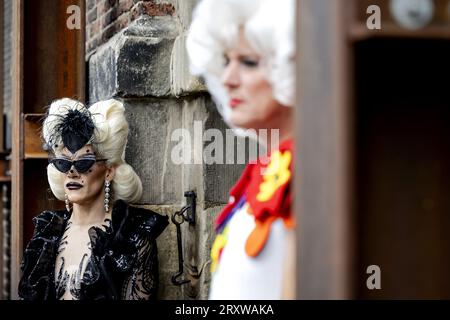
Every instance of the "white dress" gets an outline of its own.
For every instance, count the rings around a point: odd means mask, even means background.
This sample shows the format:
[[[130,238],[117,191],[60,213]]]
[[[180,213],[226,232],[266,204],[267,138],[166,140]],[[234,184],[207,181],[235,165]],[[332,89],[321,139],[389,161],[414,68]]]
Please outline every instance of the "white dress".
[[[286,245],[288,240],[293,234],[293,229],[287,230],[281,217],[272,224],[269,238],[260,254],[255,257],[248,256],[245,251],[245,244],[250,234],[255,226],[254,216],[247,212],[248,204],[244,204],[241,208],[236,211],[228,223],[227,241],[224,247],[217,267],[212,276],[212,280],[209,298],[213,300],[275,300],[283,298],[284,266],[288,260]]]

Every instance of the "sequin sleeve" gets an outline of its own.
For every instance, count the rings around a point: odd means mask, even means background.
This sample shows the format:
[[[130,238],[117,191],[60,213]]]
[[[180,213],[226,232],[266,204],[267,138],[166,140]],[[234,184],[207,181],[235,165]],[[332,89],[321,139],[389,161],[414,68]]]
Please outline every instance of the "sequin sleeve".
[[[123,285],[122,294],[122,300],[150,300],[155,299],[158,288],[159,279],[158,258],[156,241],[146,238],[138,241],[139,250],[137,259],[135,265],[131,271],[130,275],[126,277]]]

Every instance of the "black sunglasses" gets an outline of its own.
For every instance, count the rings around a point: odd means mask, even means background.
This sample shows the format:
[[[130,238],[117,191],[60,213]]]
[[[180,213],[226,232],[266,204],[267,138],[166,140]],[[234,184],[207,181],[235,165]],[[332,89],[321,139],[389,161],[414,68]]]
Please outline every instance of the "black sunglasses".
[[[81,159],[72,161],[65,158],[54,158],[50,160],[50,163],[54,165],[57,170],[63,173],[66,173],[74,166],[77,172],[80,173],[84,173],[88,171],[96,162],[105,161],[107,161],[107,159],[96,159],[95,156],[91,156],[93,157],[85,157]]]

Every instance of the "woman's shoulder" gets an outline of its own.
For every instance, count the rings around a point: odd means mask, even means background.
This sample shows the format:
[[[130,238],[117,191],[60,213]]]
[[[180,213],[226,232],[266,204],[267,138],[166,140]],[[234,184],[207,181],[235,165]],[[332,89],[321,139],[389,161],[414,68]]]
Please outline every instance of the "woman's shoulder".
[[[132,206],[121,200],[117,200],[114,205],[112,216],[113,230],[120,230],[126,233],[135,233],[139,235],[149,236],[153,239],[156,239],[164,230],[168,224],[168,217],[157,213],[149,209]]]
[[[32,219],[35,229],[32,237],[25,248],[21,265],[22,276],[19,285],[19,296],[26,300],[42,300],[55,298],[51,289],[52,281],[51,276],[52,272],[53,262],[56,257],[58,244],[63,234],[66,223],[71,215],[66,211],[57,211],[45,210]]]
[[[65,219],[69,218],[70,214],[65,210],[45,210],[36,215],[33,219],[33,223],[38,224],[38,223],[49,222],[55,219]]]
[[[49,234],[54,233],[59,233],[63,228],[66,221],[70,218],[70,214],[65,210],[54,210],[56,211],[48,210],[44,210],[39,214],[32,219],[32,221],[35,227],[35,235],[44,233],[44,232]]]

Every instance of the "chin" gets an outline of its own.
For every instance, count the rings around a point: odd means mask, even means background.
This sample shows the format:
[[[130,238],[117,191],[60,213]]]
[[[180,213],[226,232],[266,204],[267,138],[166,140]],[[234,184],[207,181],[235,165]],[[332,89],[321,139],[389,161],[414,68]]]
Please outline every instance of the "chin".
[[[78,197],[69,197],[69,201],[72,203],[79,204],[83,202],[84,198]]]
[[[78,192],[74,190],[72,190],[65,193],[69,196],[68,197],[69,201],[73,203],[78,203],[83,201],[85,197],[81,194]]]
[[[241,129],[248,130],[258,130],[260,126],[256,125],[258,124],[252,121],[242,121],[242,119],[239,121],[233,121],[232,119],[231,124],[234,126]]]
[[[249,127],[244,124],[246,123],[236,122],[232,122],[232,125],[237,128],[245,130],[252,129],[250,128]]]
[[[251,128],[250,124],[251,124],[250,122],[245,120],[246,119],[241,116],[237,115],[232,115],[234,116],[230,117],[230,122],[233,126],[244,129],[249,129]]]
[[[231,114],[230,121],[233,126],[243,129],[252,129],[257,130],[261,128],[264,128],[265,124],[261,119],[253,117],[255,116],[253,115],[249,115],[247,112],[245,113],[236,112]]]

